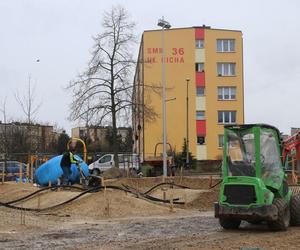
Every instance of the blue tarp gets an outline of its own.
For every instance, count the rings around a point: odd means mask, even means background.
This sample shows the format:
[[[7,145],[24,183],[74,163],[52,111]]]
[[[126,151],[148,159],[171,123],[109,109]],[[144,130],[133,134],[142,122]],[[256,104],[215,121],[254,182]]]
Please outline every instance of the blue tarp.
[[[35,172],[36,183],[43,186],[48,185],[48,184],[50,180],[53,185],[57,184],[57,180],[62,176],[63,172],[61,167],[60,164],[62,158],[62,154],[58,156],[54,157],[40,166]],[[71,167],[72,174],[69,176],[69,180],[72,184],[80,181],[80,174],[77,168],[76,164],[72,164]],[[89,175],[88,165],[84,162],[82,160],[79,156],[75,155],[75,159],[76,159],[83,162],[80,163],[81,169],[82,169],[85,176]]]

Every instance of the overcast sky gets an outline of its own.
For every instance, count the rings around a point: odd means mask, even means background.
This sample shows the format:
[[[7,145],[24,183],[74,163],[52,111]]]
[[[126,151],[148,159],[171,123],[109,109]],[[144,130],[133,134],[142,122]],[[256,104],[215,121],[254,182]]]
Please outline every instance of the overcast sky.
[[[157,20],[162,16],[171,23],[173,27],[184,27],[199,26],[203,24],[216,28],[234,29],[243,31],[244,47],[245,123],[268,123],[276,126],[282,131],[289,133],[291,127],[300,127],[300,61],[300,1],[294,0],[285,1],[271,0],[253,0],[249,1],[233,0],[219,1],[215,0],[205,1],[199,0],[171,1],[153,0],[149,1],[131,0],[121,1],[83,0],[0,0],[0,104],[7,96],[7,112],[10,119],[21,119],[25,118],[13,95],[17,91],[21,93],[25,91],[28,81],[28,74],[33,78],[32,82],[36,84],[36,101],[43,103],[37,115],[37,121],[42,122],[56,123],[70,132],[70,128],[74,125],[67,120],[68,112],[68,106],[71,100],[70,95],[64,88],[78,73],[84,69],[90,57],[89,52],[93,44],[91,36],[101,32],[101,20],[103,11],[110,9],[112,5],[120,4],[124,6],[137,24],[136,34],[139,40],[143,30],[156,29]],[[39,64],[35,61],[40,58]]]

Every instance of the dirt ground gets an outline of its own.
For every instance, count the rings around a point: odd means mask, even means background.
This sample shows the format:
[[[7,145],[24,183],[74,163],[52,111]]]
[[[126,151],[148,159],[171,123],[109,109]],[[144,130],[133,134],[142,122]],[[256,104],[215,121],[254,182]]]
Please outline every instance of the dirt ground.
[[[176,205],[172,207],[168,204],[152,202],[139,198],[135,195],[116,190],[109,189],[95,193],[90,193],[66,205],[53,209],[40,212],[24,212],[3,207],[0,207],[0,249],[284,249],[300,249],[300,228],[292,227],[286,232],[270,232],[266,225],[254,226],[244,222],[239,230],[222,230],[214,216],[212,204],[218,198],[218,187],[209,190],[210,178],[203,177],[189,177],[172,179],[176,183],[190,187],[193,189],[173,188],[159,188],[150,193],[153,197],[163,198],[165,193],[166,199],[173,198],[187,203],[183,205]],[[79,191],[71,190],[62,190],[60,191],[47,191],[24,202],[20,202],[13,205],[30,208],[45,208],[62,202],[79,194]],[[12,183],[0,185],[0,202],[7,202],[24,196],[38,189],[37,187]],[[124,184],[144,191],[161,182],[161,178],[143,178],[139,179],[126,179],[110,180],[105,183],[108,185],[119,185]],[[218,182],[218,177],[212,179],[213,184]]]

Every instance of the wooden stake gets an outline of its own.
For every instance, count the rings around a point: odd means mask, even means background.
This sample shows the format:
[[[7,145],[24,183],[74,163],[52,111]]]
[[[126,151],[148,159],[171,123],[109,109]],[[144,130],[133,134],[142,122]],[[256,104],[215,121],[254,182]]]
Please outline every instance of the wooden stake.
[[[19,168],[19,175],[20,185],[22,185],[23,181],[22,182],[23,177],[23,173],[22,169],[23,171],[22,167],[22,163],[20,163]]]
[[[185,191],[184,194],[184,208],[187,208],[187,195]]]
[[[48,181],[48,186],[51,187],[52,185],[51,180]]]
[[[173,199],[173,190],[169,190],[171,191],[170,196],[170,212],[174,212]]]
[[[182,184],[183,172],[183,166],[181,166],[180,171],[180,184]]]
[[[104,190],[104,216],[107,216],[108,212],[107,211],[107,207],[108,206],[107,202],[108,204],[107,199],[107,191],[106,186],[103,182]]]
[[[110,217],[110,200],[108,196],[107,199],[107,217]]]
[[[27,163],[26,166],[26,177],[29,178],[30,178],[30,174],[29,163]]]
[[[32,161],[29,168],[30,168],[30,176],[29,177],[33,185],[34,173],[33,175],[34,166],[33,165],[33,161]],[[37,165],[37,160],[36,163]]]
[[[130,173],[129,168],[129,162],[127,162],[127,166],[126,173],[127,179],[129,176],[129,171]]]
[[[105,182],[103,177],[101,177],[101,186],[105,186]]]
[[[61,183],[61,179],[59,177],[57,180],[57,185],[60,187],[56,190],[59,191],[61,191],[61,186],[60,188]]]
[[[25,213],[23,209],[23,202],[21,205],[21,209],[20,212],[21,210],[21,214],[20,221],[21,219],[20,223],[21,225],[25,225]]]
[[[37,208],[40,209],[40,194],[38,194]]]
[[[209,179],[209,188],[213,187],[212,186],[212,176],[210,174]]]

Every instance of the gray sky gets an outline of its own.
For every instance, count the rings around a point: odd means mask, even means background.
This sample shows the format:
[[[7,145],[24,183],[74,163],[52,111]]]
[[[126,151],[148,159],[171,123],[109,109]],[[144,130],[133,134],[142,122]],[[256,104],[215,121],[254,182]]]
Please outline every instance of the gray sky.
[[[300,1],[256,0],[247,1],[235,0],[220,1],[214,0],[206,1],[198,0],[172,1],[110,0],[112,1],[91,0],[0,0],[0,104],[7,96],[7,110],[9,118],[18,119],[25,119],[14,97],[15,91],[25,91],[28,81],[29,73],[36,84],[37,102],[42,101],[42,105],[37,115],[37,121],[43,122],[56,123],[70,132],[70,128],[74,125],[67,121],[68,111],[68,106],[71,100],[70,95],[63,88],[70,80],[75,78],[78,73],[84,69],[90,56],[89,51],[93,44],[91,37],[101,31],[101,19],[103,11],[111,8],[112,4],[121,4],[128,10],[137,25],[136,33],[139,40],[143,30],[156,29],[157,20],[162,16],[171,23],[173,27],[187,27],[205,24],[215,28],[222,28],[242,30],[244,39],[245,123],[265,122],[276,126],[281,130],[288,133],[291,127],[300,127],[300,116],[298,112],[300,92],[300,45]],[[41,59],[38,64],[35,59]]]

